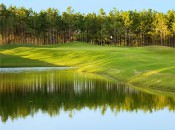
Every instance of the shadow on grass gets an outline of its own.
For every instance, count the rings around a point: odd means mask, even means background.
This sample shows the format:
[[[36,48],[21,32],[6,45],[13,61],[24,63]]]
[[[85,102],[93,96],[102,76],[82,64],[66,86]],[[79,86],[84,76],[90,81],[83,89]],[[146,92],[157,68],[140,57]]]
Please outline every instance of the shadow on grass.
[[[0,45],[0,49],[12,49],[20,47],[36,47],[36,45],[32,44],[7,44],[3,45]]]
[[[15,56],[9,55],[0,54],[0,67],[52,67],[56,66],[56,65],[41,61],[37,60],[27,59],[29,58],[23,58],[19,56]]]

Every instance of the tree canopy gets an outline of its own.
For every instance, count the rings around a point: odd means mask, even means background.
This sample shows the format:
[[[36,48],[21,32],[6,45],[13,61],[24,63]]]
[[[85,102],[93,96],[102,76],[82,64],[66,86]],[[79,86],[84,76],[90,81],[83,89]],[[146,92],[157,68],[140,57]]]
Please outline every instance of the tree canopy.
[[[101,44],[99,45],[108,44],[112,44],[120,46],[136,46],[157,45],[170,46],[175,47],[175,10],[170,10],[165,13],[155,11],[150,9],[149,10],[135,11],[120,11],[114,8],[107,14],[103,9],[99,9],[99,13],[92,13],[84,14],[74,11],[70,5],[65,12],[61,13],[57,9],[49,8],[46,10],[41,10],[40,12],[36,12],[31,9],[27,9],[23,7],[18,8],[15,6],[10,6],[7,8],[4,4],[0,4],[0,44],[26,43],[33,44],[40,44],[44,45],[49,44],[55,44],[68,42],[75,41],[90,42],[94,44]]]

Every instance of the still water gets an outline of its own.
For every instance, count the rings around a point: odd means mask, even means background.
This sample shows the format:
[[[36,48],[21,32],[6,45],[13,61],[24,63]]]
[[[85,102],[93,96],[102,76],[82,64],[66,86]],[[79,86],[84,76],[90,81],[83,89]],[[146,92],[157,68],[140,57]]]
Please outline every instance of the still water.
[[[171,97],[160,95],[156,95],[143,92],[130,87],[128,85],[105,78],[98,75],[95,75],[83,73],[79,73],[74,70],[70,70],[66,68],[38,68],[40,69],[32,68],[18,68],[14,69],[0,69],[0,76],[0,130],[29,130],[33,129],[44,130],[175,130],[175,97]]]

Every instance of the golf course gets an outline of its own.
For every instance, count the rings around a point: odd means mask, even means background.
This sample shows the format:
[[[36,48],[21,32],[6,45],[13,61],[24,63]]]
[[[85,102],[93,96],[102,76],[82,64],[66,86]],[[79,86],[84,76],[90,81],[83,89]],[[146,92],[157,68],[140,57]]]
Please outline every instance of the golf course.
[[[148,88],[170,92],[175,91],[175,48],[160,46],[133,47],[107,46],[94,45],[92,44],[81,42],[69,42],[69,43],[50,45],[39,45],[23,44],[1,45],[0,48],[0,67],[41,67],[45,66],[47,67],[54,66],[58,66],[75,67],[76,70],[80,72],[93,73],[101,75],[120,81],[130,84],[137,87],[144,88]]]

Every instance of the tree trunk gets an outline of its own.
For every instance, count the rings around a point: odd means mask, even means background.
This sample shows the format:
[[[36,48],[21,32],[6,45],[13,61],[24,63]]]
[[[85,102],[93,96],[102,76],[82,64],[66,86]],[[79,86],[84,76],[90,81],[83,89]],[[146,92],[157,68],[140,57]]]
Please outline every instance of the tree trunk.
[[[162,34],[162,32],[160,37],[161,39],[161,47],[163,44],[163,40],[162,36],[163,38]]]
[[[116,40],[116,28],[114,28],[114,43],[116,44],[117,43]]]

